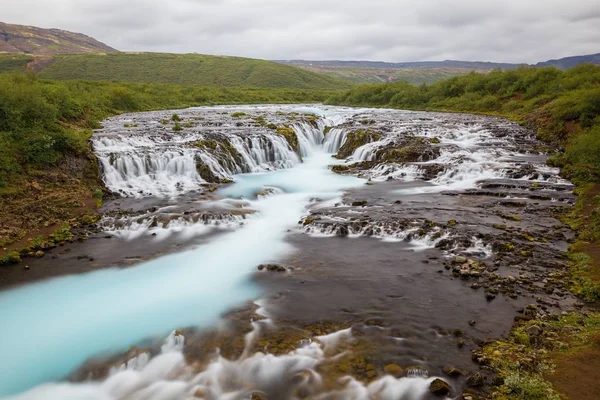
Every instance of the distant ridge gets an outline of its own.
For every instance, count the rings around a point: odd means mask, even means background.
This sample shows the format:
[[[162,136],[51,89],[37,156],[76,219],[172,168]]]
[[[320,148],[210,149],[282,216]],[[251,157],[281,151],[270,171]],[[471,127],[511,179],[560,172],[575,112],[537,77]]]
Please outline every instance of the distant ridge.
[[[58,29],[47,29],[30,26],[17,25],[0,22],[0,52],[39,55],[72,54],[103,53],[108,53],[117,52],[117,50],[86,35]]]
[[[295,65],[305,65],[319,67],[337,67],[360,68],[410,69],[435,68],[454,68],[478,70],[484,70],[499,69],[508,70],[515,69],[521,66],[534,66],[538,67],[551,66],[562,69],[570,68],[583,63],[588,63],[600,65],[600,53],[594,54],[568,57],[540,62],[534,65],[526,64],[505,63],[476,61],[459,61],[455,60],[433,61],[403,62],[396,63],[377,61],[351,61],[329,60],[273,60],[276,62]]]
[[[561,69],[566,69],[585,63],[600,64],[600,54],[594,54],[564,58],[542,62],[534,65],[475,61],[458,61],[454,60],[392,63],[391,62],[371,61],[309,60],[276,60],[280,63],[295,66],[311,71],[361,83],[379,83],[403,81],[414,84],[430,84],[442,79],[467,74],[474,71],[486,73],[496,69],[507,70],[514,70],[521,66],[538,67],[550,66]]]
[[[571,68],[583,63],[588,63],[593,64],[600,65],[600,53],[596,54],[577,56],[567,57],[555,60],[551,60],[543,62],[536,64],[537,67],[552,66],[560,69],[564,69]]]
[[[488,70],[500,68],[501,69],[515,69],[524,64],[498,63],[477,61],[473,62],[469,61],[458,61],[454,60],[436,61],[408,62],[395,63],[376,61],[349,61],[327,60],[323,61],[297,60],[276,60],[276,62],[295,65],[307,65],[327,67],[383,68],[390,69],[401,69],[405,68],[409,69],[436,68],[455,68],[479,70],[483,69]]]

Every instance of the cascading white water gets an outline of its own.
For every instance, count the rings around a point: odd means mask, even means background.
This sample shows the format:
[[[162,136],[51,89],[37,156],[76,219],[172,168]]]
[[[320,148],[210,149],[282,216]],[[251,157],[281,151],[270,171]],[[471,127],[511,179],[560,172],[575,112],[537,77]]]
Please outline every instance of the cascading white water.
[[[332,153],[337,153],[344,143],[347,137],[347,131],[342,128],[332,128],[326,135],[323,143],[323,147],[326,152]]]
[[[133,196],[157,194],[173,195],[195,189],[204,181],[197,172],[196,168],[195,153],[189,149],[181,148],[181,149],[141,154],[128,151],[119,154],[99,155],[99,159],[103,170],[104,181],[109,189],[115,192]]]
[[[92,141],[102,167],[104,181],[108,189],[121,195],[139,197],[151,195],[156,196],[173,196],[193,190],[198,189],[200,185],[206,182],[198,173],[198,165],[205,165],[218,178],[231,180],[238,173],[261,172],[292,167],[301,161],[283,137],[274,134],[262,133],[248,135],[232,134],[227,139],[240,157],[236,157],[226,152],[221,152],[194,146],[199,137],[196,133],[186,137],[176,136],[173,141],[167,141],[161,136],[110,138],[100,137]],[[303,131],[299,135],[304,153],[308,154],[310,146],[318,145],[317,136],[309,131],[306,126],[296,126],[295,129]],[[138,150],[132,150],[139,145]]]

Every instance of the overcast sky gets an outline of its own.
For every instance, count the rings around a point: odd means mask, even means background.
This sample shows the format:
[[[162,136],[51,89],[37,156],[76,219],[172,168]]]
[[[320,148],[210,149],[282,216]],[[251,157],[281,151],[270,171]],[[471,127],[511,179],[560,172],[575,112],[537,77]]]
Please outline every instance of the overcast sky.
[[[554,58],[600,52],[600,0],[312,0],[0,0],[0,19],[4,22],[70,30],[87,34],[122,51],[190,52],[272,59],[307,59],[374,60],[391,62],[450,59],[532,63]]]

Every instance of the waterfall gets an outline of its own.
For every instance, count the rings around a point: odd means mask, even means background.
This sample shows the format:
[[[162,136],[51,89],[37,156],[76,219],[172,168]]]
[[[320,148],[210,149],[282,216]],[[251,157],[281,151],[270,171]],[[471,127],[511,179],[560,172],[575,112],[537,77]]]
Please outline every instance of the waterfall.
[[[220,180],[233,180],[235,175],[242,173],[255,173],[290,168],[301,162],[301,157],[306,157],[315,149],[320,148],[329,153],[337,152],[346,139],[345,129],[333,128],[325,136],[324,131],[333,121],[318,119],[315,126],[307,122],[293,123],[292,128],[298,140],[298,155],[291,147],[285,137],[263,129],[254,127],[229,132],[224,129],[207,136],[201,131],[179,132],[175,134],[159,134],[160,126],[151,126],[148,130],[106,135],[99,131],[94,137],[92,142],[101,164],[104,183],[109,190],[123,196],[134,197],[153,196],[172,197],[198,188],[209,181],[212,176]]]
[[[346,136],[347,132],[345,129],[339,128],[332,128],[325,136],[323,146],[324,150],[329,153],[337,153],[343,145],[346,140]]]

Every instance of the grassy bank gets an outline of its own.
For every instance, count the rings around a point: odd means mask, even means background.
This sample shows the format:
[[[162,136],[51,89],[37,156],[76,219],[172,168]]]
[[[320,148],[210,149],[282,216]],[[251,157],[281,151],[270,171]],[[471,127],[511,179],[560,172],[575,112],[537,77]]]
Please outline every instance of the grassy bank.
[[[331,96],[333,92],[323,90],[190,87],[162,84],[145,84],[69,81],[62,82],[40,79],[32,74],[0,74],[0,234],[1,258],[12,251],[16,244],[27,245],[32,237],[49,235],[67,224],[76,225],[82,223],[75,218],[90,220],[86,217],[95,208],[102,194],[97,165],[88,143],[93,128],[99,127],[99,121],[109,116],[125,112],[180,108],[200,105],[319,102]],[[6,263],[18,259],[13,252],[12,257],[5,258]]]
[[[403,83],[359,86],[329,99],[328,103],[337,105],[383,107],[403,109],[479,113],[506,117],[536,130],[540,139],[557,149],[549,161],[550,164],[561,168],[561,174],[577,185],[578,203],[569,213],[557,216],[577,232],[577,240],[570,246],[569,254],[571,273],[568,284],[582,300],[592,303],[600,302],[600,66],[581,65],[565,71],[549,68],[524,68],[512,71],[495,71],[488,74],[473,73],[418,87]],[[595,365],[586,366],[581,360],[600,355],[598,344],[600,325],[597,314],[573,313],[557,319],[543,319],[531,318],[530,322],[516,324],[507,341],[497,341],[484,347],[483,357],[479,357],[483,366],[497,373],[499,378],[492,387],[492,398],[505,399],[559,399],[558,391],[565,398],[578,399],[596,399],[597,393],[590,385],[594,372]],[[529,334],[538,330],[530,326],[540,327],[544,336]],[[573,365],[578,365],[577,374],[569,370]],[[572,387],[582,388],[573,392]]]

